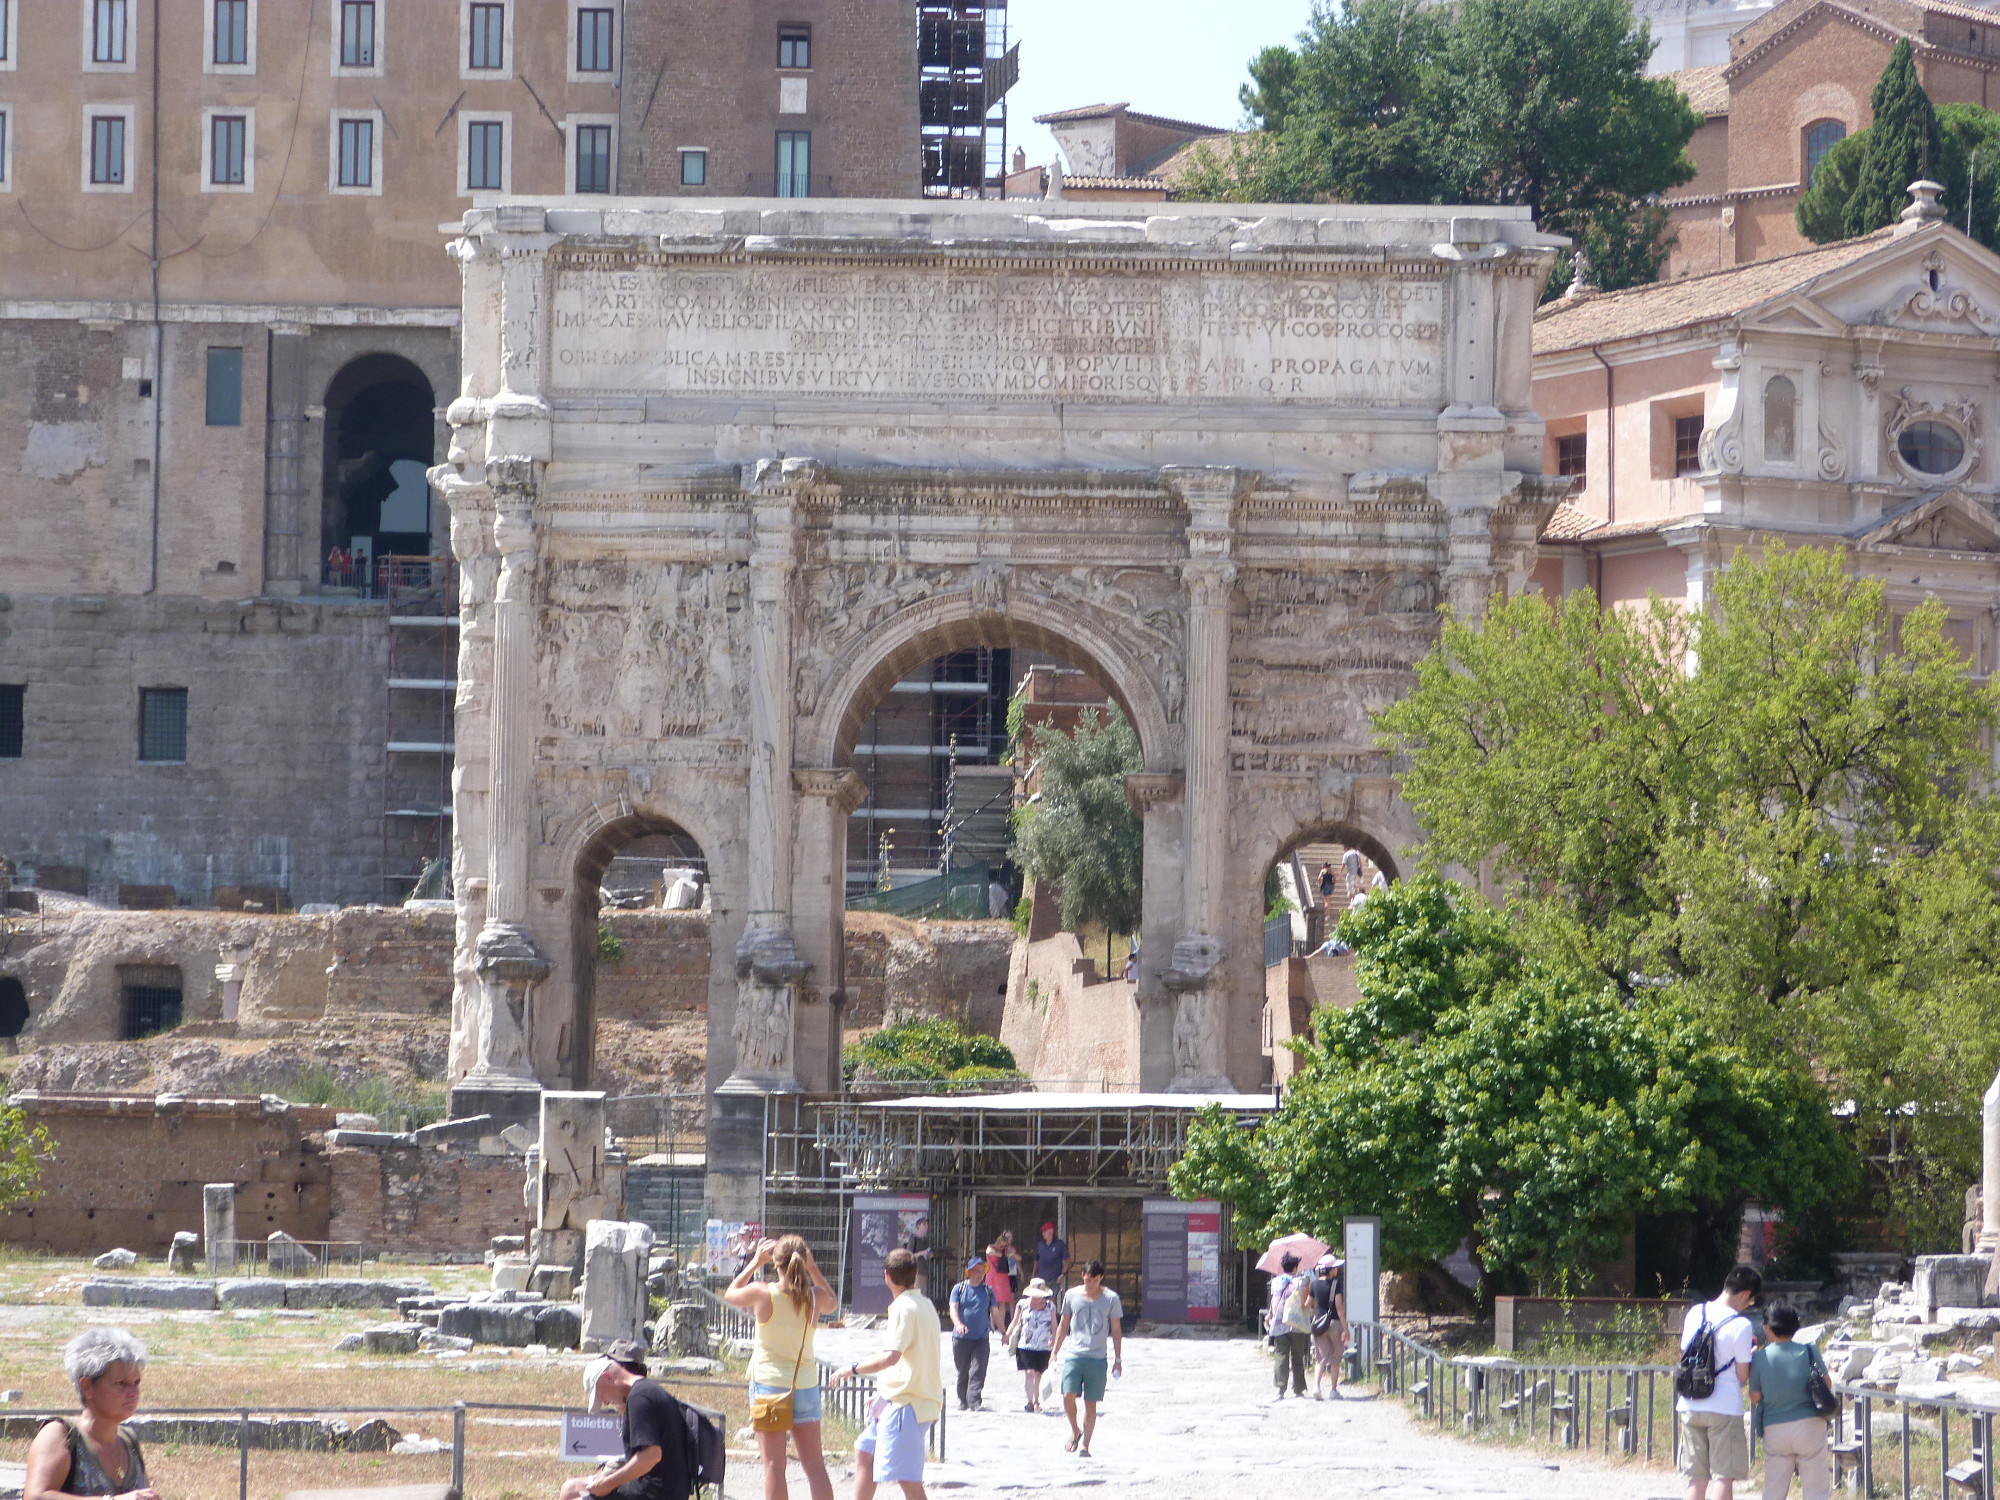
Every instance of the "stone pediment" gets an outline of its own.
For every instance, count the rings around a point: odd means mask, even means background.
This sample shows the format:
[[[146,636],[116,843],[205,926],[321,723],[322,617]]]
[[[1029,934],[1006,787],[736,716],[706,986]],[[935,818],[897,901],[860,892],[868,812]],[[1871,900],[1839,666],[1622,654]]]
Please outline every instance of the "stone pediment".
[[[1887,256],[1871,257],[1813,287],[1813,302],[1848,325],[1896,328],[1914,332],[1990,338],[2000,336],[2000,259],[1955,231],[1938,226],[1909,237],[1907,242],[1894,244]]]
[[[1760,307],[1743,319],[1745,331],[1842,335],[1848,331],[1846,323],[1801,292],[1791,292]]]
[[[1854,538],[1864,550],[1892,549],[1953,552],[2000,553],[2000,521],[1990,504],[1955,487],[1914,499]]]

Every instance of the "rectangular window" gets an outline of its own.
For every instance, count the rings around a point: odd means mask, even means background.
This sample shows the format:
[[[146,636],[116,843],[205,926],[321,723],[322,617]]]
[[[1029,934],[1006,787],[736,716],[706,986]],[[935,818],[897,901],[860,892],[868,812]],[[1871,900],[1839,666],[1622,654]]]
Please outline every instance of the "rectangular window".
[[[183,974],[176,965],[120,965],[118,971],[122,1000],[121,1039],[141,1039],[178,1026],[182,1019],[184,995]]]
[[[1579,477],[1586,475],[1587,447],[1587,438],[1585,434],[1580,433],[1557,437],[1557,474],[1562,477]]]
[[[94,116],[91,120],[91,183],[101,185],[119,185],[125,182],[125,142],[126,120],[121,116]]]
[[[578,72],[609,72],[615,69],[613,50],[613,10],[606,8],[581,8],[577,11],[576,64]]]
[[[214,0],[212,63],[219,65],[242,66],[248,59],[249,0]]]
[[[706,181],[706,173],[707,151],[700,148],[680,151],[681,164],[680,183],[685,186],[703,186]]]
[[[212,347],[207,350],[206,425],[212,427],[241,426],[242,364],[242,348]]]
[[[0,0],[0,64],[12,62],[12,27],[13,15],[12,0]]]
[[[475,69],[501,69],[505,66],[504,47],[506,6],[500,3],[473,3],[470,8],[470,40],[468,67]]]
[[[149,762],[180,762],[186,759],[187,733],[187,690],[183,688],[147,688],[140,692],[140,739],[139,760]]]
[[[0,188],[10,184],[10,141],[9,137],[10,115],[6,109],[0,109]],[[0,4],[4,4],[6,0],[0,0]]]
[[[338,154],[337,185],[346,188],[373,188],[374,120],[370,119],[343,119],[338,122]]]
[[[468,124],[466,188],[470,191],[484,190],[503,191],[504,141],[504,124],[497,121],[475,121]]]
[[[776,172],[775,197],[810,197],[810,132],[777,132],[776,143]]]
[[[1698,474],[1701,468],[1699,447],[1704,428],[1704,417],[1697,415],[1674,418],[1674,472],[1676,476]]]
[[[210,182],[214,185],[243,185],[247,122],[244,116],[217,115],[210,118]]]
[[[127,0],[94,0],[92,11],[92,62],[121,65],[127,61]]]
[[[25,684],[0,684],[0,759],[20,758],[24,755]]]
[[[579,193],[609,193],[611,189],[611,125],[583,125],[576,128],[576,166],[575,191]]]
[[[782,69],[804,70],[810,67],[810,54],[811,48],[810,27],[780,27],[778,34],[778,67]]]
[[[376,62],[376,0],[342,0],[340,42],[342,67],[374,67]]]

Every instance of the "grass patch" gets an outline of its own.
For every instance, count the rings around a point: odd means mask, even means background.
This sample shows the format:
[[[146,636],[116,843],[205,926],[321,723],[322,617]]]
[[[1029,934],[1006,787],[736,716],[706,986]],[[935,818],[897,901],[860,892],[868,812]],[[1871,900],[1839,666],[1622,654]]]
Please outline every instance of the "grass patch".
[[[406,1117],[410,1128],[419,1128],[443,1119],[447,1106],[447,1090],[443,1084],[412,1083],[373,1076],[349,1083],[343,1081],[328,1069],[315,1064],[301,1069],[297,1082],[285,1089],[282,1096],[294,1103],[329,1106],[338,1110],[374,1115],[390,1130]]]

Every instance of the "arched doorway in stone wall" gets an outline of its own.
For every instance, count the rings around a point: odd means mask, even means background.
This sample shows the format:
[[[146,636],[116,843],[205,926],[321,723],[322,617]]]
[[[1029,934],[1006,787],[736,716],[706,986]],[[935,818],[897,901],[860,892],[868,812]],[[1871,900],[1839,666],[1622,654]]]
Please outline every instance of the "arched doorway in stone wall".
[[[370,353],[348,362],[331,380],[325,394],[323,486],[318,554],[325,583],[368,590],[373,580],[372,560],[392,555],[429,555],[433,550],[432,494],[425,474],[436,454],[435,398],[430,381],[414,363],[396,354]]]

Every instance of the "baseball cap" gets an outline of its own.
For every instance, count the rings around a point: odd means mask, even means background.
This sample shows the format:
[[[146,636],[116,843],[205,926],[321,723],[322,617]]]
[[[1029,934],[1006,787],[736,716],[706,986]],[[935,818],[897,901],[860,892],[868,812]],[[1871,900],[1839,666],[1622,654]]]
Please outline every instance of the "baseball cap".
[[[617,1362],[607,1356],[601,1355],[590,1360],[584,1368],[584,1389],[587,1413],[599,1410],[598,1385],[604,1375],[617,1366]]]
[[[966,1263],[965,1269],[969,1271],[975,1268],[983,1268],[986,1264],[985,1260],[980,1257],[971,1257]]]
[[[1057,1226],[1052,1222],[1045,1222],[1040,1225],[1040,1230],[1047,1231],[1054,1231]]]

